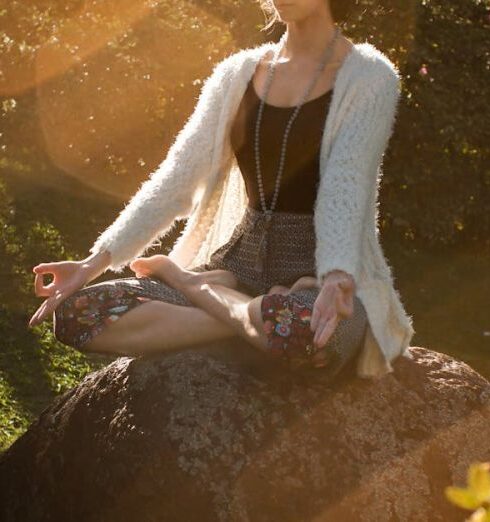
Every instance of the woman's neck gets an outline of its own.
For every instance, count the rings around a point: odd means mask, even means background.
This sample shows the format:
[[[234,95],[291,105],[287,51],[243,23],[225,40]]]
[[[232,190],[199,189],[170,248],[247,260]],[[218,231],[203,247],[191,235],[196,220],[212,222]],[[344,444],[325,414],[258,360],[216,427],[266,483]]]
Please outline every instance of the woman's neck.
[[[308,17],[300,21],[288,22],[286,25],[285,39],[281,54],[281,60],[295,62],[300,62],[303,60],[310,60],[320,61],[326,47],[333,37],[336,29],[336,25],[329,12],[323,12],[317,17]]]

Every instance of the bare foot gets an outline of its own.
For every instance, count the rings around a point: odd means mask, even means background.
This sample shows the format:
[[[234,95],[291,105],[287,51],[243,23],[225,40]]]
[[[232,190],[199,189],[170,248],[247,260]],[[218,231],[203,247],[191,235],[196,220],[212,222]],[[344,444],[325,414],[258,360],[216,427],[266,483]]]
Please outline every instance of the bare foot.
[[[270,288],[267,293],[271,294],[276,293],[286,295],[292,292],[306,288],[311,288],[318,287],[317,282],[315,277],[309,276],[303,276],[296,281],[290,288],[286,286],[282,285],[275,285]]]
[[[290,288],[284,285],[274,285],[265,293],[270,294],[281,294],[286,295],[290,292]]]
[[[289,291],[292,292],[303,289],[310,288],[318,288],[318,284],[316,278],[311,276],[303,276],[298,279],[291,287]]]
[[[231,288],[236,288],[238,285],[238,281],[234,274],[230,271],[224,270],[213,270],[201,272],[196,272],[182,268],[165,255],[154,255],[149,257],[141,257],[132,261],[129,266],[135,273],[137,277],[154,277],[159,279],[177,289],[190,284],[216,283]]]

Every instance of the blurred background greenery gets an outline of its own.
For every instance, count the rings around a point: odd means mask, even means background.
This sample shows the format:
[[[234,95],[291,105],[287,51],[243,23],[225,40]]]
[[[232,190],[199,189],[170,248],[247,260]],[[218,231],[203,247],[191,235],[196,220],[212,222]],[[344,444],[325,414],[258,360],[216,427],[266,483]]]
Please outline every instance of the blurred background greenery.
[[[50,320],[31,330],[26,324],[42,300],[34,295],[32,267],[40,262],[84,258],[97,235],[110,223],[139,186],[164,158],[169,145],[192,111],[203,80],[218,60],[237,50],[269,40],[277,41],[284,28],[279,23],[266,33],[260,30],[265,20],[256,0],[33,0],[26,2],[11,0],[0,8],[0,417],[0,450],[9,446],[56,395],[76,385],[89,372],[113,360],[107,356],[84,355],[55,341]],[[458,357],[490,379],[490,268],[489,57],[490,2],[481,0],[331,0],[334,17],[349,38],[373,43],[397,64],[403,77],[403,90],[395,130],[385,156],[380,197],[381,241],[406,309],[413,316],[416,333],[411,345],[423,346]],[[183,223],[163,243],[166,252]],[[106,273],[99,280],[114,278],[114,274]]]

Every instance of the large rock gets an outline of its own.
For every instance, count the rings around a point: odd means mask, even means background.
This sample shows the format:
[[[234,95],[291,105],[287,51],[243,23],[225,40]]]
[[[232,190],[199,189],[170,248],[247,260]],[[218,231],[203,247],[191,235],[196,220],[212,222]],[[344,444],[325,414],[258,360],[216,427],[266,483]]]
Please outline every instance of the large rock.
[[[334,387],[324,384],[317,369],[314,382],[305,374],[289,374],[267,362],[262,354],[243,356],[255,351],[237,341],[233,349],[225,344],[215,350],[190,350],[142,358],[122,357],[84,379],[80,385],[57,398],[3,456],[0,462],[0,517],[2,521],[164,522],[248,521],[252,522],[437,521],[462,521],[469,513],[455,507],[444,498],[444,486],[465,484],[468,465],[475,460],[490,460],[490,383],[464,363],[450,357],[418,347],[411,348],[414,359],[399,358],[394,364],[395,371],[376,383],[353,377],[352,367]]]

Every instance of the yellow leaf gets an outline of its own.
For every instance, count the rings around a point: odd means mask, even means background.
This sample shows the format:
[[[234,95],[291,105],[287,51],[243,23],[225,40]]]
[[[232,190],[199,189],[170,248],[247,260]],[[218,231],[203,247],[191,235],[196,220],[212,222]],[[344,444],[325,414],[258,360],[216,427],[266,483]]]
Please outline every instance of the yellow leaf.
[[[480,507],[481,503],[472,490],[451,486],[447,486],[444,491],[447,498],[452,502],[458,506],[467,509],[476,509]]]
[[[470,465],[468,473],[468,485],[480,502],[481,503],[490,501],[490,463],[474,463]]]

